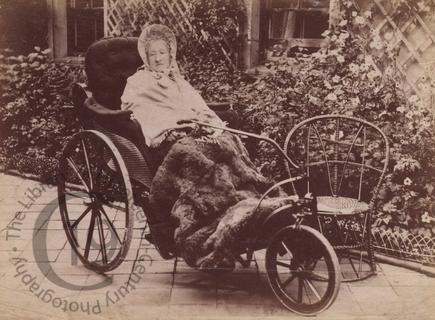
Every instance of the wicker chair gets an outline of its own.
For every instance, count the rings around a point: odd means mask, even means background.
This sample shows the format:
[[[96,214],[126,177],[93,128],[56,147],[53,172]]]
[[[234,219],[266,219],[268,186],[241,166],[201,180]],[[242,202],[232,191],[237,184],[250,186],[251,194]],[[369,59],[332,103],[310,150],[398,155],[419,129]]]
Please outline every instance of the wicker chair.
[[[296,186],[300,193],[310,192],[317,196],[318,210],[314,222],[322,233],[326,236],[336,250],[340,260],[344,281],[360,280],[376,273],[376,267],[373,253],[371,231],[371,220],[375,207],[378,191],[386,172],[389,160],[389,145],[385,134],[376,126],[364,120],[340,115],[325,115],[311,118],[300,123],[291,130],[286,138],[284,150],[289,155],[302,167],[307,177],[304,181]],[[293,170],[287,164],[287,169],[290,175]]]

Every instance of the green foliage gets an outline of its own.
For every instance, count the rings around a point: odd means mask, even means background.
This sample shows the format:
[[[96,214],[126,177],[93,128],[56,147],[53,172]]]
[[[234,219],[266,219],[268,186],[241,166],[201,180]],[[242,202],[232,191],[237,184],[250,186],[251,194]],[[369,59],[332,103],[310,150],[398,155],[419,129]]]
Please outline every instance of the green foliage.
[[[15,54],[27,54],[31,52],[35,46],[46,46],[46,42],[48,21],[48,12],[45,0],[0,0],[0,48],[8,48],[14,51]]]
[[[276,140],[282,144],[288,132],[293,125],[312,116],[323,114],[340,114],[358,117],[369,121],[379,126],[389,138],[391,146],[391,160],[389,173],[379,195],[378,217],[375,226],[391,229],[405,229],[430,236],[435,233],[435,204],[433,191],[434,187],[435,157],[434,119],[428,102],[420,100],[417,96],[405,94],[397,84],[395,65],[395,52],[384,43],[379,36],[368,37],[372,31],[370,27],[371,12],[358,13],[350,4],[343,8],[341,19],[338,25],[324,34],[329,44],[317,52],[307,55],[301,50],[294,59],[278,58],[269,64],[270,74],[252,83],[243,83],[231,93],[232,99],[239,102],[245,130],[259,132]],[[261,144],[249,146],[264,174],[275,176],[283,176],[281,164],[271,147]],[[285,50],[276,47],[277,56]],[[382,72],[374,65],[373,60],[382,67]],[[382,49],[383,53],[376,52]]]
[[[42,51],[39,47],[35,47],[35,51],[27,55],[14,56],[0,55],[0,119],[2,123],[1,132],[0,156],[5,166],[25,172],[34,173],[41,176],[43,180],[55,178],[58,157],[64,145],[72,134],[77,130],[78,126],[72,113],[61,108],[65,105],[71,105],[69,94],[72,82],[77,81],[81,74],[81,68],[68,66],[64,63],[55,63],[47,58],[48,50]]]
[[[222,50],[226,48],[232,48],[233,52],[240,52],[241,39],[239,29],[245,18],[245,9],[243,1],[221,0],[194,0],[192,4],[190,17],[190,21],[194,31],[181,37],[179,55],[186,78],[190,81],[195,88],[200,91],[205,99],[209,101],[219,101],[226,98],[227,94],[224,94],[231,88],[237,85],[238,71],[234,69],[234,65],[238,60],[233,56],[224,54]],[[229,50],[225,51],[229,54]]]

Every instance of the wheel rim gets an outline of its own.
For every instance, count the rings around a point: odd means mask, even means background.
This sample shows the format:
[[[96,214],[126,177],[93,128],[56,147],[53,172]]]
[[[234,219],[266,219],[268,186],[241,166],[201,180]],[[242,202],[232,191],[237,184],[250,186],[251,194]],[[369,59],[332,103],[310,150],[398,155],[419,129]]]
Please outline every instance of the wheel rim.
[[[338,292],[340,281],[340,272],[337,258],[332,248],[325,238],[315,230],[302,225],[299,229],[288,227],[281,230],[274,236],[267,249],[266,256],[266,267],[270,285],[278,300],[288,309],[301,315],[314,315],[328,308],[335,299]]]
[[[66,146],[61,157],[58,176],[58,192],[59,206],[64,229],[71,246],[85,267],[100,273],[106,272],[114,269],[122,262],[128,251],[131,242],[133,222],[132,197],[132,191],[126,167],[117,149],[109,139],[100,133],[93,131],[84,131],[75,135]]]

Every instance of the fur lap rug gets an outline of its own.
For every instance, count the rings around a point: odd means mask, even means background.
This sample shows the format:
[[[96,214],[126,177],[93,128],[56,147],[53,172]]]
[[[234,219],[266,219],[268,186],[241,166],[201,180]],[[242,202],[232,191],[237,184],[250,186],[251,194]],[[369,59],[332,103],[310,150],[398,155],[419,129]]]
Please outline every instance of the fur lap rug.
[[[150,198],[150,202],[153,212],[157,212],[159,221],[175,218],[178,223],[174,235],[176,251],[190,266],[206,270],[215,269],[233,269],[236,257],[240,254],[240,244],[255,232],[260,222],[269,213],[283,205],[293,202],[295,198],[281,194],[280,197],[266,199],[258,210],[254,210],[261,196],[271,185],[255,168],[239,138],[229,133],[223,133],[212,142],[186,137],[176,142],[172,147],[159,168],[153,181]]]

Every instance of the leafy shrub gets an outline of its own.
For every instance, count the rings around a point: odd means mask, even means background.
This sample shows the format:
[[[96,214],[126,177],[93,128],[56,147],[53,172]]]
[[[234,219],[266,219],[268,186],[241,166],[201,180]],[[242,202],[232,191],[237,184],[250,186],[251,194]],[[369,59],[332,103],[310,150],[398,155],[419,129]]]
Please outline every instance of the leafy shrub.
[[[231,94],[233,99],[239,102],[245,130],[259,132],[279,141],[282,145],[287,133],[294,124],[313,116],[323,114],[340,114],[358,117],[369,121],[379,126],[389,138],[391,147],[391,160],[389,173],[379,195],[378,217],[375,226],[398,231],[404,229],[430,236],[435,235],[435,207],[434,192],[435,153],[434,120],[428,101],[423,101],[414,95],[408,96],[397,84],[395,65],[395,52],[384,44],[376,35],[371,39],[365,35],[370,34],[371,12],[358,13],[350,4],[342,9],[341,20],[336,27],[324,33],[328,41],[328,46],[310,55],[300,51],[294,59],[282,58],[270,63],[270,74],[250,84],[246,83],[241,84]],[[275,152],[269,146],[253,144],[249,147],[265,175],[282,176],[283,172]],[[368,48],[381,48],[384,54],[368,53]],[[278,46],[275,48],[277,56],[286,51]],[[382,66],[382,72],[375,67],[372,59],[376,59],[377,64]]]
[[[53,62],[47,56],[49,50],[41,51],[40,47],[35,47],[35,51],[25,56],[8,56],[8,51],[0,56],[0,119],[2,123],[1,134],[2,139],[0,149],[0,155],[6,167],[36,174],[46,181],[54,177],[56,170],[58,157],[65,143],[78,127],[73,114],[61,108],[65,105],[71,105],[69,95],[72,82],[78,80],[81,76],[81,67],[73,67],[66,64]]]

